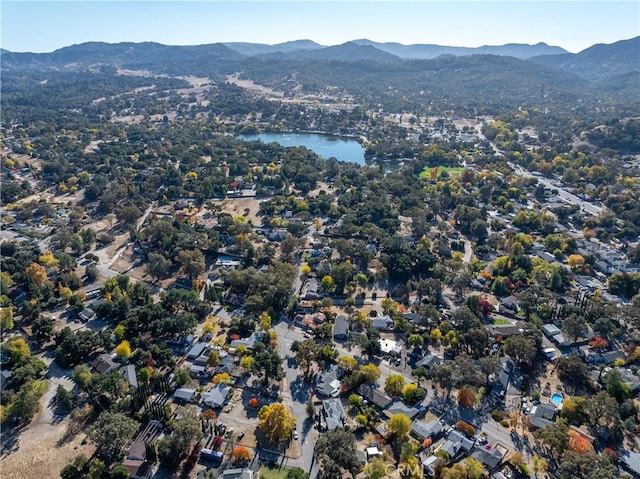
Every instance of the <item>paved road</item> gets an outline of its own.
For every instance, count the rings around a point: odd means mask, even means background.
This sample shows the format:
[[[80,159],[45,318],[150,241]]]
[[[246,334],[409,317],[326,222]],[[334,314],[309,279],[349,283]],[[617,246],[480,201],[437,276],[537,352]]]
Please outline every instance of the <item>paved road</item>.
[[[296,429],[298,433],[302,454],[301,458],[288,460],[288,465],[301,467],[305,472],[309,472],[314,465],[312,479],[317,475],[317,469],[313,460],[315,445],[318,435],[317,430],[312,427],[312,422],[307,420],[306,405],[308,398],[313,395],[313,386],[303,383],[297,367],[290,365],[285,359],[285,377],[283,391],[284,403],[290,405],[296,418],[297,424]],[[287,322],[280,322],[273,328],[278,335],[278,342],[279,354],[283,357],[293,355],[290,348],[293,341],[304,341],[303,332],[296,328],[289,330]]]

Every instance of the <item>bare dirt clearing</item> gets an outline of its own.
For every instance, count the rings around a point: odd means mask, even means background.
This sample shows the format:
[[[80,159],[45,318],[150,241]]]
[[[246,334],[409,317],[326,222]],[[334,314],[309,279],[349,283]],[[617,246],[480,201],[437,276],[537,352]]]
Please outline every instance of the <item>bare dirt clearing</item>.
[[[49,380],[47,390],[41,399],[40,412],[32,422],[15,438],[16,442],[11,453],[0,460],[1,478],[8,479],[40,478],[58,477],[61,470],[77,456],[82,454],[89,458],[96,448],[92,443],[82,444],[86,437],[82,432],[68,441],[63,441],[70,421],[67,417],[61,421],[57,422],[50,403],[55,394],[58,381]],[[3,431],[3,443],[13,439],[8,431]]]

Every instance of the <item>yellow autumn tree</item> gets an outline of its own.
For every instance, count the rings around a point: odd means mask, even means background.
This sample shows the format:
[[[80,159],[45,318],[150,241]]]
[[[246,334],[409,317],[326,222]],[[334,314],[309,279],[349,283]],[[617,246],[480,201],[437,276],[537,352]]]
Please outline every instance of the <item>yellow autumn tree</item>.
[[[116,354],[118,358],[125,358],[131,355],[131,349],[130,344],[127,340],[123,340],[116,348]]]
[[[258,415],[259,419],[259,429],[270,441],[279,442],[291,437],[296,423],[296,419],[285,407],[282,403],[272,403],[274,404],[262,406]]]
[[[38,286],[41,286],[48,279],[47,274],[43,266],[36,263],[33,263],[26,268],[25,269],[25,275]]]

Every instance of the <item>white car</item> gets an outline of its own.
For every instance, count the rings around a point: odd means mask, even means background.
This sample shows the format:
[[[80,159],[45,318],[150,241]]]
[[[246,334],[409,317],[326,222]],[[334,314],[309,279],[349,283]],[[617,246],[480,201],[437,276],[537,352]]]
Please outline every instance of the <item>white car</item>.
[[[294,431],[294,439],[297,440],[298,440],[298,432],[296,431]]]

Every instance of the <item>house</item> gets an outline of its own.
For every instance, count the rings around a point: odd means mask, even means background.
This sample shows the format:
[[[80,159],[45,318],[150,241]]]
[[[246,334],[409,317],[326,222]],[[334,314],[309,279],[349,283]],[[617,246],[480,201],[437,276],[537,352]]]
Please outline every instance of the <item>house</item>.
[[[611,351],[600,354],[599,362],[606,364],[610,364],[614,363],[617,359],[626,360],[626,355],[623,351],[615,350],[616,351]]]
[[[202,399],[203,399],[203,403],[212,408],[219,408],[223,406],[226,402],[228,396],[231,390],[230,386],[222,384],[217,384],[215,387],[203,394]]]
[[[349,333],[350,325],[348,318],[344,315],[338,315],[335,320],[333,327],[333,336],[334,340],[339,341],[347,341]]]
[[[243,346],[250,350],[254,348],[255,343],[261,341],[263,336],[262,333],[256,332],[255,331],[247,338],[237,339],[230,342],[230,347],[235,348],[240,347],[238,346]]]
[[[338,365],[333,365],[330,369],[322,374],[320,379],[316,387],[316,393],[320,396],[335,398],[340,394],[341,381],[337,378],[338,374]]]
[[[297,315],[293,320],[300,325],[300,327],[312,330],[320,326],[321,326],[327,322],[326,316],[323,312],[318,312],[313,314]]]
[[[189,373],[192,377],[196,378],[200,378],[206,375],[206,367],[201,365],[193,364],[189,369]]]
[[[125,378],[129,385],[131,389],[138,389],[138,383],[136,371],[135,366],[130,364],[119,369],[120,374]]]
[[[516,297],[512,295],[506,297],[501,299],[498,308],[499,312],[509,314],[513,314],[517,312],[519,308],[518,305],[518,301]]]
[[[382,412],[386,417],[390,418],[397,414],[403,414],[410,419],[414,419],[421,411],[415,407],[410,407],[405,404],[401,401],[396,401],[389,406]]]
[[[640,477],[640,453],[633,451],[626,451],[620,455],[620,464],[623,469],[629,473],[634,477]]]
[[[11,379],[13,375],[13,372],[9,370],[4,369],[0,371],[0,390],[4,391],[5,390],[8,383]]]
[[[232,376],[236,375],[237,371],[237,367],[236,363],[237,359],[236,357],[230,354],[224,354],[221,350],[219,353],[220,359],[218,364],[215,369],[215,374],[224,373],[228,374]]]
[[[331,398],[323,401],[323,411],[328,431],[339,427],[343,427],[346,416],[341,400],[338,398]]]
[[[373,384],[361,384],[358,389],[358,393],[362,395],[364,399],[374,404],[381,409],[385,408],[391,404],[392,400],[383,390],[379,389],[377,385]]]
[[[208,344],[204,342],[198,342],[189,350],[187,354],[187,358],[192,360],[206,353],[208,353]]]
[[[459,454],[470,451],[474,445],[474,441],[470,439],[463,433],[461,431],[453,430],[449,434],[446,440],[439,449],[447,453],[451,459],[455,458]]]
[[[173,398],[175,402],[184,402],[184,403],[193,401],[196,394],[196,390],[182,387],[177,389],[174,393]]]
[[[102,354],[97,356],[91,364],[91,367],[95,370],[100,374],[106,374],[113,371],[117,369],[118,365],[111,357],[109,354]]]
[[[389,339],[379,339],[379,341],[382,353],[392,355],[397,355],[401,354],[402,350],[401,346],[396,341]]]
[[[555,417],[556,413],[556,407],[552,404],[546,404],[542,403],[533,406],[530,413],[531,416],[545,419],[549,421],[553,421]]]
[[[515,321],[511,324],[499,325],[495,325],[491,324],[485,326],[490,335],[494,338],[502,337],[504,338],[515,335],[522,334],[525,328],[525,323],[519,321]],[[494,316],[495,319],[500,319],[500,316]]]
[[[389,331],[393,330],[394,324],[392,319],[386,315],[381,316],[372,318],[371,323],[371,327],[380,330]]]
[[[428,370],[440,364],[443,360],[439,357],[432,354],[428,354],[428,355],[424,357],[415,363],[415,368],[418,368],[422,367]]]
[[[414,420],[411,425],[411,429],[410,434],[414,437],[419,441],[422,441],[428,438],[434,440],[439,437],[443,430],[442,424],[438,420],[434,420],[427,423],[423,421],[418,420]]]
[[[640,392],[640,380],[630,369],[626,368],[620,368],[614,368],[619,373],[622,380],[630,389],[631,394],[634,395]]]
[[[222,479],[253,479],[254,475],[254,471],[248,468],[237,468],[233,469],[228,469],[222,472],[222,473],[219,477]]]
[[[482,463],[489,472],[496,470],[501,464],[504,456],[504,452],[494,444],[489,450],[482,448],[477,448],[471,453],[471,457],[472,457]]]
[[[153,473],[153,464],[140,459],[125,458],[121,464],[129,473],[129,477],[133,479],[148,479],[152,477]]]
[[[301,298],[308,300],[316,299],[320,298],[319,289],[319,284],[316,278],[310,278],[302,287],[302,293]]]
[[[96,314],[93,309],[89,308],[85,308],[78,314],[79,317],[82,321],[86,322],[92,319],[96,316]]]

